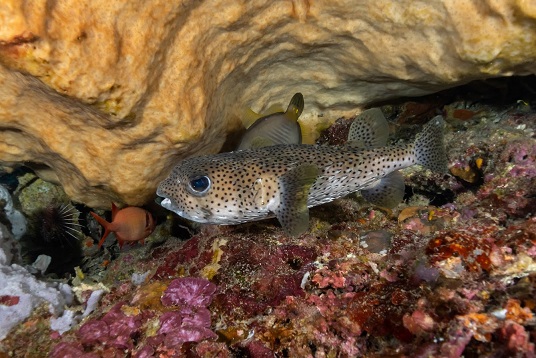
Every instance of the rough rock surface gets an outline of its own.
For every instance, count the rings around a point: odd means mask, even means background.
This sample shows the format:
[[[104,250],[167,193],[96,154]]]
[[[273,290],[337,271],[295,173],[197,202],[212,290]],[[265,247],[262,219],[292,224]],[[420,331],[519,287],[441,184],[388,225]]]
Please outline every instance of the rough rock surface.
[[[60,317],[52,319],[48,310],[35,309],[23,324],[16,325],[0,344],[1,357],[216,357],[535,357],[536,332],[536,76],[475,83],[408,101],[387,104],[381,107],[395,132],[390,142],[409,140],[432,113],[445,113],[445,138],[451,175],[442,175],[414,167],[403,170],[407,191],[405,201],[391,211],[369,205],[357,194],[311,209],[310,230],[299,238],[288,237],[275,219],[234,226],[185,227],[185,222],[174,216],[158,217],[159,224],[145,244],[124,245],[120,250],[116,240],[107,240],[99,251],[95,244],[100,238],[98,232],[82,241],[84,260],[63,279],[45,273],[44,282],[68,282],[76,299]],[[335,144],[348,135],[347,120],[341,119],[321,134],[322,143]],[[0,308],[16,309],[22,300],[10,292],[2,296],[0,287]],[[80,221],[91,233],[91,220]]]
[[[360,105],[397,96],[420,95],[476,79],[507,75],[536,73],[536,3],[524,0],[386,1],[371,0],[358,2],[301,0],[268,2],[258,0],[238,1],[85,1],[73,2],[4,0],[0,6],[0,160],[5,167],[26,163],[47,179],[59,181],[73,199],[94,206],[108,207],[111,200],[138,205],[150,200],[159,181],[164,178],[177,160],[191,155],[219,151],[230,133],[240,128],[239,112],[248,106],[259,111],[275,103],[285,104],[295,91],[304,93],[306,101],[304,122],[311,127],[322,121],[334,121],[337,116],[354,112]]]

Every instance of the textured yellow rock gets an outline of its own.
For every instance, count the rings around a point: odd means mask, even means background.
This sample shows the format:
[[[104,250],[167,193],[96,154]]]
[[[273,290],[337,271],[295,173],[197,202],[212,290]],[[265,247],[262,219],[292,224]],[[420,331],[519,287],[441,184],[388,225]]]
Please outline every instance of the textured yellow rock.
[[[259,112],[277,102],[284,106],[294,92],[303,92],[306,102],[302,123],[309,126],[357,111],[360,105],[395,96],[421,95],[475,79],[505,75],[536,73],[536,3],[526,0],[344,1],[338,0],[248,1],[121,1],[117,0],[64,2],[3,0],[0,9],[0,162],[8,166],[30,162],[45,178],[58,180],[73,199],[94,206],[108,207],[111,200],[137,205],[150,200],[159,181],[166,176],[176,161],[187,156],[218,151],[230,133],[241,125],[236,114],[248,106]]]

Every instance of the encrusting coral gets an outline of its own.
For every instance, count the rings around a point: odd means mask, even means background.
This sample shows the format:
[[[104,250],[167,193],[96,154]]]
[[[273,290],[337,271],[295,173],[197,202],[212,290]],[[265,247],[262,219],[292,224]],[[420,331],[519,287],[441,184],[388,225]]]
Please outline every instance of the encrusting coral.
[[[110,201],[140,206],[151,200],[158,185],[180,158],[219,151],[227,141],[226,150],[232,148],[234,134],[241,129],[240,113],[250,107],[259,113],[276,104],[286,104],[288,95],[300,91],[305,92],[305,109],[300,121],[310,132],[327,126],[340,115],[353,115],[362,105],[395,97],[422,95],[477,79],[536,73],[536,5],[530,1],[492,0],[426,1],[360,1],[349,6],[348,2],[331,0],[298,0],[273,2],[220,0],[208,2],[188,1],[79,1],[75,3],[24,2],[4,0],[0,12],[0,164],[7,167],[27,165],[48,181],[60,183],[72,199],[95,208],[108,208]],[[466,109],[456,109],[458,117]]]

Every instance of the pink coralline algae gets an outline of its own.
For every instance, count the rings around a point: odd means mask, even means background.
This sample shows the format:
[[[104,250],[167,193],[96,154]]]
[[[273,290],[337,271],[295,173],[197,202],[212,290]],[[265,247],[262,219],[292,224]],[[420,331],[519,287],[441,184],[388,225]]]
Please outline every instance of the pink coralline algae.
[[[137,316],[128,316],[122,312],[121,307],[126,303],[118,303],[106,314],[100,320],[91,320],[82,325],[78,332],[81,343],[85,345],[102,344],[111,346],[120,349],[132,349],[134,345],[133,341],[138,334],[141,326],[141,317]]]
[[[126,302],[120,302],[113,306],[102,318],[89,320],[82,325],[77,333],[80,342],[62,342],[55,346],[50,353],[50,357],[93,357],[109,355],[120,355],[123,350],[132,350],[141,331],[142,322],[148,318],[142,315],[136,316],[128,316],[121,310]],[[91,354],[91,350],[94,350],[100,354]]]
[[[199,278],[182,278],[173,280],[164,293],[162,299],[162,303],[166,306],[177,306],[178,311],[166,312],[160,317],[161,326],[158,333],[165,335],[165,345],[171,347],[180,345],[186,342],[199,342],[206,339],[212,338],[216,338],[216,334],[210,330],[211,321],[210,316],[210,311],[206,308],[211,302],[217,287],[209,281]]]
[[[511,164],[513,166],[509,173],[511,175],[517,177],[519,176],[536,177],[536,144],[531,140],[520,140],[511,142],[506,146],[504,151],[501,154],[501,159],[506,162]]]
[[[188,342],[200,342],[207,339],[213,339],[217,338],[216,334],[210,329],[211,324],[210,311],[206,308],[212,302],[212,297],[218,287],[204,278],[187,278],[179,278],[172,281],[164,292],[161,300],[164,305],[177,310],[163,313],[159,318],[160,323],[160,327],[158,331],[158,336],[152,338],[137,354],[138,357],[148,357],[157,352],[163,350],[165,351],[179,347]]]
[[[186,314],[182,312],[166,312],[160,317],[161,327],[158,332],[160,334],[165,334],[165,344],[171,347],[179,345],[186,342],[198,342],[210,338],[216,338],[216,334],[209,329],[211,323],[210,318],[210,313],[207,308],[203,308],[194,313]]]
[[[211,303],[212,297],[216,290],[216,285],[202,278],[180,278],[172,281],[164,293],[162,299],[162,303],[167,306],[173,305],[187,307],[206,307]]]
[[[217,287],[206,279],[186,277],[173,280],[162,294],[161,303],[168,309],[159,315],[154,310],[143,310],[130,306],[125,301],[115,304],[103,317],[96,319],[91,319],[81,325],[77,332],[78,342],[61,342],[52,349],[50,356],[55,357],[78,356],[83,357],[106,356],[123,356],[125,351],[137,357],[150,357],[161,354],[165,355],[180,352],[183,345],[189,342],[195,343],[210,339],[214,340],[218,337],[211,329],[211,316],[208,308],[216,291]],[[157,322],[159,326],[157,333],[147,336],[146,330],[151,322]],[[140,347],[135,346],[139,340],[145,343]]]

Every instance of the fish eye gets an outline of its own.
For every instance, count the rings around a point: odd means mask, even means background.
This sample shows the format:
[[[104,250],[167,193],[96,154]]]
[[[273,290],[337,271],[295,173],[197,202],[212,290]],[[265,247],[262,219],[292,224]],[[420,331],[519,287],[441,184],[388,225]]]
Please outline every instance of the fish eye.
[[[206,193],[209,189],[211,185],[211,181],[209,177],[207,176],[197,176],[190,179],[189,184],[192,194],[197,195],[201,195]]]

